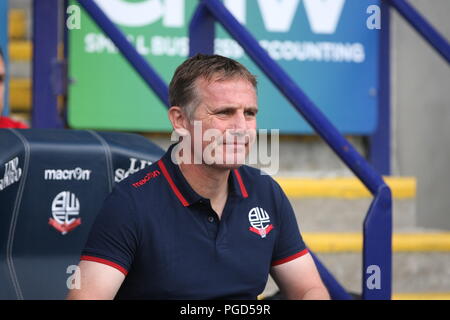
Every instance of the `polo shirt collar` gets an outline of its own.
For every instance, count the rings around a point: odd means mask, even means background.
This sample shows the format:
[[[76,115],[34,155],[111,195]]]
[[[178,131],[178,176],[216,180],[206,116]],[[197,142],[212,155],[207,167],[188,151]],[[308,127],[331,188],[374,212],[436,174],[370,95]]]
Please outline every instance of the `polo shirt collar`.
[[[162,158],[157,163],[162,173],[176,196],[185,207],[189,206],[201,200],[206,200],[204,198],[194,191],[182,173],[179,166],[171,161],[171,153],[176,144],[172,144]],[[232,194],[242,198],[248,198],[248,193],[241,175],[238,169],[233,169],[230,173],[229,180],[228,178],[229,195]]]

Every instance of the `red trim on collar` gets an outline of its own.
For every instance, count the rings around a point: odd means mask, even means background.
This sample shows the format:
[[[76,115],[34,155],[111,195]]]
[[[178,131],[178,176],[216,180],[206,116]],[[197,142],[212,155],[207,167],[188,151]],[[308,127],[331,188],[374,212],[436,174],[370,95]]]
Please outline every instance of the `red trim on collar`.
[[[158,166],[159,166],[164,176],[177,197],[185,207],[189,206],[189,204],[183,196],[179,190],[176,186],[169,174],[167,170],[163,161],[161,160],[158,161]]]
[[[244,198],[247,198],[248,196],[247,190],[246,189],[239,172],[237,169],[234,169],[234,172],[240,187],[241,193]]]

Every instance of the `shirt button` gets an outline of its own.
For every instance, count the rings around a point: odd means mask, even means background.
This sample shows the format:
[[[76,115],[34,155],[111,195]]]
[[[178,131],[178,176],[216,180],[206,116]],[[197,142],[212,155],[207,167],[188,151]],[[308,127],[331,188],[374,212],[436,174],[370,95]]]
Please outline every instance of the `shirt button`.
[[[214,217],[213,216],[209,216],[208,219],[209,222],[212,223],[214,222]]]

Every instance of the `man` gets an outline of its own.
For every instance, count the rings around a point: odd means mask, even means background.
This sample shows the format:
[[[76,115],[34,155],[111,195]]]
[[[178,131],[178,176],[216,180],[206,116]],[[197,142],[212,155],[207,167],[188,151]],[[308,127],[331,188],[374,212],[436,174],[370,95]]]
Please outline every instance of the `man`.
[[[94,225],[82,255],[80,264],[81,286],[69,292],[68,299],[255,299],[264,289],[270,272],[284,294],[288,299],[328,299],[329,295],[322,282],[312,259],[301,238],[292,208],[280,187],[273,179],[256,169],[242,165],[242,155],[247,155],[256,127],[257,100],[255,77],[236,61],[221,56],[195,55],[178,67],[170,84],[169,95],[171,106],[168,115],[174,129],[184,140],[178,144],[171,146],[162,159],[118,184],[106,201]],[[204,139],[212,130],[214,139]]]
[[[4,100],[5,85],[6,73],[4,59],[4,57],[2,49],[0,47],[0,128],[16,128],[23,129],[28,128],[28,126],[18,121],[16,121],[7,117],[2,116]]]

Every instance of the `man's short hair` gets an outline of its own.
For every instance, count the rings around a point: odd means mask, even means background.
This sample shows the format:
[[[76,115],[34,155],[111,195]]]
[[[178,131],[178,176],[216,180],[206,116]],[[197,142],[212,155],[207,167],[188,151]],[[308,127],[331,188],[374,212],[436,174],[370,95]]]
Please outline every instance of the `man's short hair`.
[[[196,108],[200,102],[199,97],[196,91],[196,83],[198,79],[203,79],[207,81],[221,81],[226,80],[241,79],[249,81],[257,90],[257,82],[256,77],[252,74],[240,63],[232,59],[218,55],[212,55],[198,54],[183,62],[176,70],[169,86],[169,101],[171,106],[179,106],[183,108],[188,118],[191,119]]]
[[[4,56],[2,48],[0,46],[0,58],[4,59]]]

